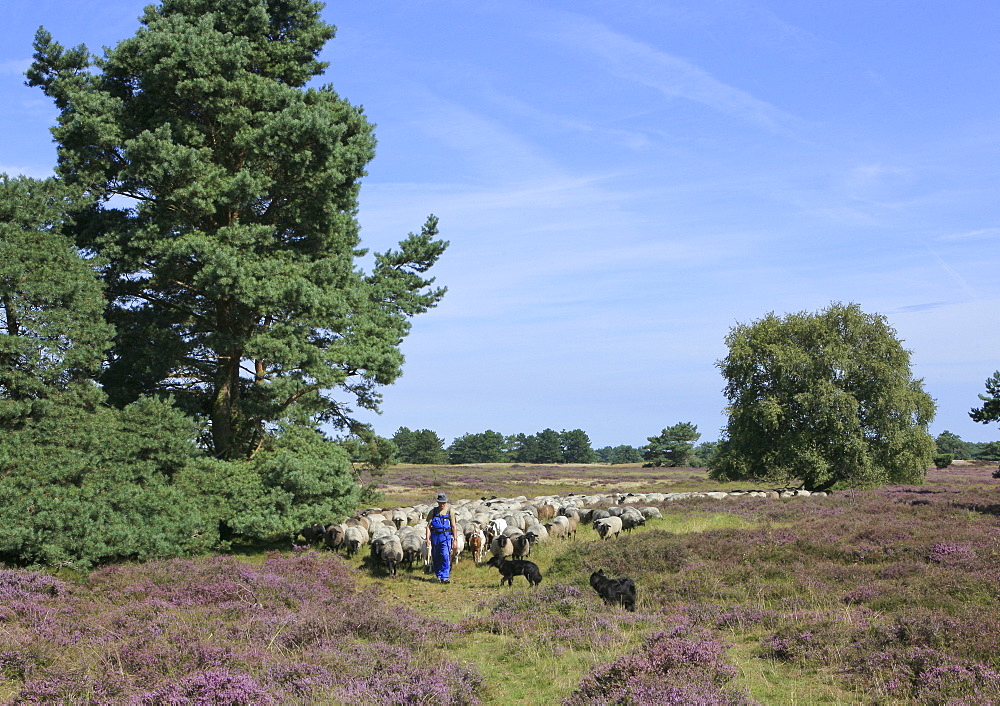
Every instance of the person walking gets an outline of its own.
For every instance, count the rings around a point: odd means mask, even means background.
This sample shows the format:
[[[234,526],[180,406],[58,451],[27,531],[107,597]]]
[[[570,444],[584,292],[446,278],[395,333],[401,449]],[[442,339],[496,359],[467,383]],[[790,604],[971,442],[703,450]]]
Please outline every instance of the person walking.
[[[434,571],[440,583],[450,583],[451,556],[457,551],[458,541],[458,527],[453,517],[451,506],[445,493],[438,493],[437,498],[437,506],[427,514],[426,543],[430,548]]]

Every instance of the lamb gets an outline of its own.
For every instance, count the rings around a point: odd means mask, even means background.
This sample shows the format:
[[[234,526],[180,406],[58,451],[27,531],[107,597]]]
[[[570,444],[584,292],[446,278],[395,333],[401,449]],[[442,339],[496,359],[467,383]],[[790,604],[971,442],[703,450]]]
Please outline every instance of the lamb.
[[[602,569],[591,574],[590,579],[590,584],[607,605],[622,605],[626,610],[634,611],[637,594],[637,590],[632,579],[628,577],[612,578],[606,577]]]
[[[481,530],[477,529],[469,534],[467,538],[467,544],[472,552],[474,561],[477,566],[483,563],[486,549],[486,540],[485,535]]]
[[[520,575],[525,577],[531,587],[541,584],[542,575],[538,566],[533,562],[526,560],[505,560],[498,556],[494,556],[486,564],[496,567],[499,571],[501,575],[500,586],[506,581],[509,586],[512,586],[514,576]]]

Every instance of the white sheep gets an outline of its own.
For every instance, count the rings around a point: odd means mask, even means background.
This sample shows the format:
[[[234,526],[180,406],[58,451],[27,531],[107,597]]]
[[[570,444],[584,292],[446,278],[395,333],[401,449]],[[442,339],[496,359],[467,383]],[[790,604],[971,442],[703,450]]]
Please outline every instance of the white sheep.
[[[593,527],[602,539],[606,540],[610,537],[619,535],[622,529],[622,521],[620,517],[613,517],[601,518],[594,521]]]

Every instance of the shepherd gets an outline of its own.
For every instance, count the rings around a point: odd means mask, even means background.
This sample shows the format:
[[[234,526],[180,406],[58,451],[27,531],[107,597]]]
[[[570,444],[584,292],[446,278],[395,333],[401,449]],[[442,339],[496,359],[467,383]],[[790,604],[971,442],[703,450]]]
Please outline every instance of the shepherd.
[[[436,498],[438,505],[429,512],[427,516],[426,543],[431,551],[434,572],[441,583],[450,583],[451,556],[457,551],[458,543],[458,527],[452,515],[452,508],[445,493],[439,493]]]

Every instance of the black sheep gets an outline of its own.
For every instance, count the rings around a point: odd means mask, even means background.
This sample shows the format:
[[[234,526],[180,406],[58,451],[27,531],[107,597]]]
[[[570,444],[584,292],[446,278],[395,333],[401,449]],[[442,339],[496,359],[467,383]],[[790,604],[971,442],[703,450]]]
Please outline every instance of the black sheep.
[[[298,532],[296,536],[301,536],[310,544],[323,539],[326,529],[322,524],[315,524],[310,526],[305,527]]]
[[[590,584],[607,605],[621,605],[630,611],[634,611],[637,594],[636,588],[632,579],[628,577],[612,578],[606,577],[602,569],[591,574]]]
[[[497,568],[501,575],[500,585],[502,586],[505,581],[512,587],[513,578],[518,575],[523,575],[531,586],[536,586],[542,582],[542,575],[538,566],[533,562],[526,560],[505,560],[497,556],[493,556],[486,564]]]

